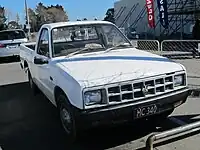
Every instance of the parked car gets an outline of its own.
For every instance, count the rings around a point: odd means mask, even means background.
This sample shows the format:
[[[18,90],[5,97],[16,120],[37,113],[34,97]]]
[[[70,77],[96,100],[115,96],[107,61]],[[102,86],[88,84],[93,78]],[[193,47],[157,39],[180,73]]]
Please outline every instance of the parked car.
[[[76,22],[69,22],[46,24],[41,27],[38,38],[36,43],[22,44],[20,52],[21,66],[28,74],[29,85],[35,95],[40,89],[52,103],[57,107],[60,115],[61,122],[67,134],[74,139],[79,131],[91,126],[114,123],[118,123],[126,121],[136,121],[142,118],[148,118],[154,116],[161,118],[165,118],[172,113],[175,108],[185,103],[188,96],[187,77],[186,68],[182,65],[172,61],[167,58],[160,56],[134,48],[126,36],[114,24],[104,21],[80,21]],[[90,31],[89,34],[84,32]]]
[[[11,30],[6,30],[0,31],[0,57],[1,57],[18,56],[19,58],[20,51],[20,47],[19,47],[21,43],[29,42],[28,41],[28,40],[23,30],[19,29],[13,29]]]

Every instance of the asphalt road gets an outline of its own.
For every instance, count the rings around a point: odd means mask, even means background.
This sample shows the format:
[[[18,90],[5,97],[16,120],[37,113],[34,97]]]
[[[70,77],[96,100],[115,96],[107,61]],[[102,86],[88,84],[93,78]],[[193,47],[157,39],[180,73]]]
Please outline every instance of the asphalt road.
[[[121,125],[114,127],[102,127],[83,132],[82,135],[74,145],[69,146],[66,140],[66,136],[61,126],[56,108],[41,94],[36,96],[32,96],[27,82],[27,78],[20,69],[19,63],[6,63],[8,62],[0,64],[0,145],[3,150],[47,150],[45,149],[52,150],[56,149],[59,150],[86,150],[90,149],[99,150],[107,149],[112,150],[117,150],[121,149],[126,150],[132,150],[144,146],[147,136],[154,132],[160,132],[200,120],[200,98],[189,98],[186,104],[185,104],[176,110],[171,117],[164,122],[160,122],[155,126],[151,125],[151,122],[141,122],[137,124]],[[160,147],[157,149],[176,149],[184,150],[191,149],[200,150],[199,146],[200,136],[193,136],[187,139]]]

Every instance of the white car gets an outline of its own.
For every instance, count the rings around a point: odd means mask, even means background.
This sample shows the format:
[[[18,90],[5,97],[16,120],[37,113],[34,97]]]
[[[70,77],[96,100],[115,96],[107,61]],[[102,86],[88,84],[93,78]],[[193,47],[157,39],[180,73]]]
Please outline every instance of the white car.
[[[28,72],[29,81],[31,89],[36,94],[39,88],[58,109],[63,127],[71,138],[76,136],[77,131],[96,125],[106,124],[137,120],[143,118],[149,118],[153,116],[160,119],[165,118],[172,113],[174,109],[184,103],[188,97],[187,76],[186,70],[184,66],[168,59],[157,55],[134,48],[131,43],[117,27],[111,23],[103,21],[80,21],[76,22],[69,22],[46,24],[41,27],[36,44],[32,43],[21,45],[20,55],[21,59],[21,67]]]
[[[29,42],[28,41],[28,40],[23,30],[19,29],[14,29],[10,30],[6,30],[0,31],[0,57],[18,56],[19,56],[20,52],[20,47],[19,47],[21,43]]]

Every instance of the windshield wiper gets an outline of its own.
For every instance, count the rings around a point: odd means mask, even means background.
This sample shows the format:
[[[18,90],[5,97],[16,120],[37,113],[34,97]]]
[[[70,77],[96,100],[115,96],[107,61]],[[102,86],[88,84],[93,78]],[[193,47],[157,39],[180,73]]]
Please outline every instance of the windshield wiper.
[[[74,52],[67,55],[66,57],[71,57],[86,50],[93,50],[93,48],[92,48],[86,47],[88,48],[83,48],[82,50],[82,48],[77,50],[77,51]]]
[[[131,47],[132,46],[128,43],[122,43],[124,44],[120,44],[107,49],[105,52],[108,52],[117,48]]]
[[[84,48],[82,50],[82,48],[77,50],[77,51],[74,52],[67,55],[66,57],[71,57],[82,52],[86,50],[90,50],[88,51],[93,50],[95,49],[93,48],[88,47]],[[113,47],[107,49],[105,52],[108,52],[114,49],[121,47],[130,47],[132,46],[128,43],[122,43],[124,44],[120,44]]]

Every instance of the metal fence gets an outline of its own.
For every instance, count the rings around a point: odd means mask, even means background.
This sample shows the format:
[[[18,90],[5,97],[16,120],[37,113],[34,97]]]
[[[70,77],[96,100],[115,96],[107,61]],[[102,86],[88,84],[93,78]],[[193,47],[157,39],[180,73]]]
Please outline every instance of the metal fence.
[[[135,48],[142,50],[156,52],[160,51],[160,45],[159,41],[155,40],[133,40],[131,41]]]
[[[164,56],[172,58],[185,57],[199,58],[200,54],[200,40],[165,40],[160,43],[159,41],[155,40],[131,40],[132,44],[138,49],[148,51]]]
[[[188,56],[188,57],[190,56],[194,58],[196,58],[200,56],[200,40],[165,40],[161,42],[161,51],[163,55],[165,55],[169,57],[181,57]]]

